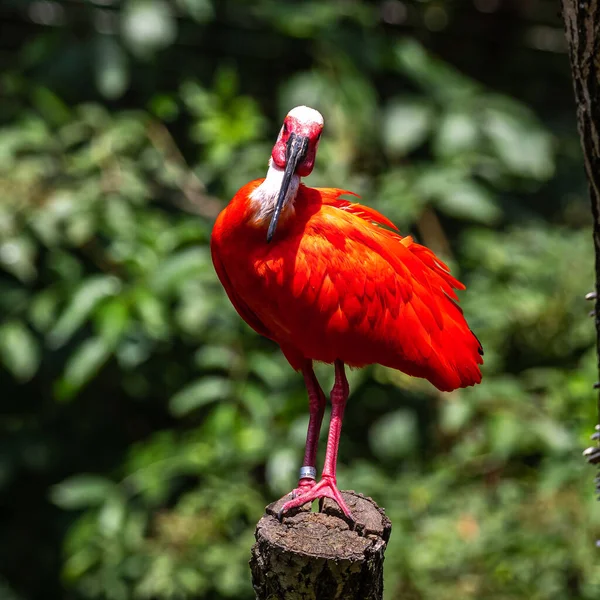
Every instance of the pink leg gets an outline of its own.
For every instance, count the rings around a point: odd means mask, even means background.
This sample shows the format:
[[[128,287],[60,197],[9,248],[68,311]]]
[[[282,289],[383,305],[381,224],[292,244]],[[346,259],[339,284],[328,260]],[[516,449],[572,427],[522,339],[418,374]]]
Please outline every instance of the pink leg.
[[[316,377],[312,366],[312,362],[309,361],[306,367],[302,370],[308,394],[310,415],[309,420],[304,458],[302,464],[304,468],[310,468],[315,469],[318,443],[325,407],[326,399]],[[314,477],[306,476],[299,479],[298,487],[292,493],[293,497],[301,495],[315,485],[315,481]]]
[[[316,499],[331,498],[336,502],[347,517],[353,518],[336,485],[336,467],[340,435],[345,407],[349,392],[349,388],[344,369],[344,364],[338,359],[335,363],[335,382],[331,392],[332,412],[324,467],[321,480],[300,496],[285,503],[280,512],[280,516],[289,509],[301,506]]]

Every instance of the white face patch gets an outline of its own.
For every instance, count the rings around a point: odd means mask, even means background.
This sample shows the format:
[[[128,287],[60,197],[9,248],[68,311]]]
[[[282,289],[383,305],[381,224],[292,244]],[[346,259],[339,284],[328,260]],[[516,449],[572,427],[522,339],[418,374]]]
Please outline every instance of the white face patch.
[[[252,206],[254,214],[252,218],[252,222],[257,225],[264,226],[268,226],[276,206],[283,178],[284,170],[276,166],[271,159],[269,162],[269,168],[265,179],[262,184],[255,189],[249,196]],[[291,179],[287,194],[282,209],[282,216],[288,211],[293,209],[293,205],[298,189],[300,182],[300,177],[294,173]]]
[[[292,117],[303,123],[307,123],[308,124],[313,123],[317,124],[322,127],[324,123],[324,119],[320,112],[316,110],[306,106],[299,106],[292,109],[288,114],[288,116]]]

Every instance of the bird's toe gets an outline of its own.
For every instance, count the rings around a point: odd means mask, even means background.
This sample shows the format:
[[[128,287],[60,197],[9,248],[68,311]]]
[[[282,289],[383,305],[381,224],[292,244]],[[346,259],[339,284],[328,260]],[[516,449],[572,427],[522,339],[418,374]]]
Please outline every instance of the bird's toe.
[[[291,493],[301,489],[301,493],[287,502],[285,502],[278,513],[278,517],[281,522],[284,514],[291,509],[299,507],[318,499],[320,509],[322,512],[324,498],[328,498],[334,501],[349,520],[354,521],[352,514],[336,485],[335,480],[331,477],[324,476],[319,482],[308,487],[302,488],[298,488]]]

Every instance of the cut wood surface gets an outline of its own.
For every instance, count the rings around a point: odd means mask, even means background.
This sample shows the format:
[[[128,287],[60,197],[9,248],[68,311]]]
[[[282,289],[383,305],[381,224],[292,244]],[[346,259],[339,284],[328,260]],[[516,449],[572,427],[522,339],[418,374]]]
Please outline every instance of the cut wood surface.
[[[252,549],[252,557],[250,563],[257,600],[381,600],[383,596],[383,568],[384,554],[391,531],[391,523],[383,510],[371,499],[351,491],[343,491],[343,496],[356,519],[355,525],[347,520],[336,504],[326,499],[323,505],[323,512],[311,512],[308,506],[288,512],[280,523],[277,515],[279,510],[289,495],[268,506],[256,529],[256,543]]]

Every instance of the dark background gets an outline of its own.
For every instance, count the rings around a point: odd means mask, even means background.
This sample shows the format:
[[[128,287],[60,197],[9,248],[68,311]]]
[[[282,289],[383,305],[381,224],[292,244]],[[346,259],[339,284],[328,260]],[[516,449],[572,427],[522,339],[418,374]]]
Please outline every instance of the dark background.
[[[395,523],[386,558],[386,599],[598,599],[600,572],[594,541],[600,534],[600,510],[593,497],[593,473],[579,458],[595,421],[593,327],[583,297],[593,282],[590,221],[559,2],[547,0],[364,1],[118,0],[5,1],[0,8],[0,442],[0,596],[3,600],[253,598],[247,565],[255,525],[266,504],[292,488],[302,454],[308,411],[303,385],[273,344],[255,335],[230,307],[211,266],[208,244],[213,219],[241,184],[262,175],[283,116],[296,104],[309,104],[324,113],[326,125],[315,172],[306,183],[351,189],[445,259],[469,289],[461,295],[463,309],[487,351],[482,385],[442,395],[425,382],[379,367],[351,372],[351,398],[341,442],[339,484],[374,497]],[[325,388],[332,384],[332,368],[317,371]]]

